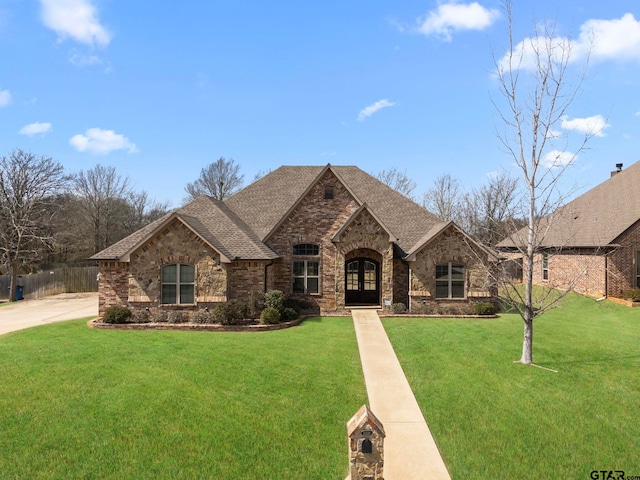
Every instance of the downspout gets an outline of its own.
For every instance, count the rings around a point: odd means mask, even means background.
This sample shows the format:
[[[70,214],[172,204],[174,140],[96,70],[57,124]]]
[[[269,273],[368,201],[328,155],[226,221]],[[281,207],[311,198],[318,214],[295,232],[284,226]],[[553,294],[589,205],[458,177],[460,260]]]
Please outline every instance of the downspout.
[[[264,272],[264,291],[263,293],[267,294],[267,285],[268,273],[267,271],[268,267],[272,266],[274,262],[272,261],[269,262],[269,263],[265,265]]]
[[[604,284],[605,288],[604,296],[605,298],[608,297],[608,255],[609,254],[605,255],[605,280]]]

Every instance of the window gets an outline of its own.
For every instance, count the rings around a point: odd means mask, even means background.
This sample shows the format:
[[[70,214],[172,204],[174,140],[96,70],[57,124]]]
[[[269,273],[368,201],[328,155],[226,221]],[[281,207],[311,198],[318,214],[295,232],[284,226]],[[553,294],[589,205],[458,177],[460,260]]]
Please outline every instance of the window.
[[[542,256],[542,276],[543,280],[548,280],[548,253],[543,253]]]
[[[306,294],[319,294],[319,269],[320,261],[313,259],[297,259],[293,261],[293,293]],[[293,255],[298,257],[303,256],[313,257],[319,255],[319,246],[314,244],[298,244],[293,246]]]
[[[334,189],[332,185],[326,185],[324,188],[324,199],[334,199]]]
[[[293,246],[293,256],[315,256],[319,255],[319,246],[312,244],[298,244]]]
[[[195,275],[195,266],[186,264],[170,264],[162,267],[161,274],[162,289],[161,294],[162,298],[160,303],[167,304],[191,304],[195,303],[195,285],[194,281]]]
[[[464,298],[465,268],[463,264],[449,263],[436,265],[436,298]]]
[[[636,251],[636,287],[640,288],[640,251]]]

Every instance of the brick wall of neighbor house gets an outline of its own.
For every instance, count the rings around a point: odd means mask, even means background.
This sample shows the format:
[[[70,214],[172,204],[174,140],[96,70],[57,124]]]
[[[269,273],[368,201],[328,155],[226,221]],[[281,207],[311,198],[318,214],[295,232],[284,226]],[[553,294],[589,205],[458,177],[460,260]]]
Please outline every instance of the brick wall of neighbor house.
[[[343,282],[343,277],[336,277],[336,264],[337,252],[331,238],[352,213],[357,210],[358,205],[351,195],[342,185],[332,172],[327,172],[302,200],[266,242],[272,249],[282,257],[269,268],[268,286],[281,290],[288,296],[292,294],[292,245],[307,243],[320,245],[320,295],[313,295],[313,300],[324,311],[336,310],[336,286]],[[334,199],[324,199],[325,185],[333,185]],[[299,257],[309,260],[314,257]]]
[[[479,258],[482,253],[473,249],[462,234],[451,228],[441,234],[430,244],[418,253],[415,261],[409,262],[410,274],[410,284],[409,293],[411,309],[416,310],[419,305],[433,305],[445,303],[456,303],[482,301],[486,301],[491,298],[491,282],[486,270]],[[435,265],[453,262],[464,264],[466,268],[466,281],[465,288],[467,299],[435,300]]]
[[[605,257],[594,250],[588,250],[582,249],[555,254],[549,251],[548,258],[548,280],[543,279],[543,269],[542,254],[536,255],[534,259],[533,284],[544,285],[565,290],[572,290],[581,294],[600,297],[605,295]]]
[[[104,312],[108,307],[116,305],[124,306],[128,306],[128,287],[129,263],[110,261],[99,261],[99,267],[100,277],[98,289],[99,293],[99,315],[102,316]]]
[[[640,248],[640,221],[638,221],[612,242],[621,246],[609,255],[608,264],[608,277],[607,279],[608,295],[620,297],[625,290],[637,287],[636,282],[636,253]]]

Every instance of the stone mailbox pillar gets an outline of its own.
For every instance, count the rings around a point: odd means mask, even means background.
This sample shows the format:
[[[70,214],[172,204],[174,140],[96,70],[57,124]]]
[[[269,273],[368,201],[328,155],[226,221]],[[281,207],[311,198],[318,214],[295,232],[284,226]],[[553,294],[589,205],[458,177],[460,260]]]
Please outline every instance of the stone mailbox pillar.
[[[384,441],[385,433],[381,423],[366,405],[363,405],[347,424],[349,443],[350,475],[346,480],[383,480],[384,450]]]

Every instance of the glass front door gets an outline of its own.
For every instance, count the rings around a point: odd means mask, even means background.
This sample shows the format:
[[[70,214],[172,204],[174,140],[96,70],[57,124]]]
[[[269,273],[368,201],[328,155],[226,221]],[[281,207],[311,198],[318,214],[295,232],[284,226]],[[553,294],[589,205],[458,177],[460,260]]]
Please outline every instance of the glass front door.
[[[345,268],[346,277],[345,284],[346,299],[345,299],[346,305],[380,305],[379,278],[379,264],[373,260],[365,258],[357,258],[347,262]]]

